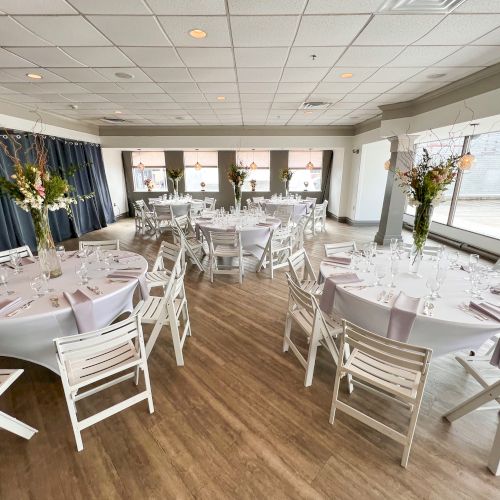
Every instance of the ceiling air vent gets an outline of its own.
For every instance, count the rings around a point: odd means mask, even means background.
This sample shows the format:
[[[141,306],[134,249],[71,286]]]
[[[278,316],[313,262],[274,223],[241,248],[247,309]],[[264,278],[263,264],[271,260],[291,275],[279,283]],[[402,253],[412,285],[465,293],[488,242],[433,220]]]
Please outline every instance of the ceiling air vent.
[[[466,0],[386,0],[379,10],[379,12],[388,13],[435,13],[446,14],[451,12],[464,2]]]
[[[101,121],[108,123],[116,124],[118,123],[122,123],[126,122],[126,120],[121,118],[109,117],[104,117],[100,119],[102,120]]]
[[[327,102],[317,101],[310,101],[302,103],[299,109],[310,110],[312,110],[325,109],[329,107],[331,103]]]

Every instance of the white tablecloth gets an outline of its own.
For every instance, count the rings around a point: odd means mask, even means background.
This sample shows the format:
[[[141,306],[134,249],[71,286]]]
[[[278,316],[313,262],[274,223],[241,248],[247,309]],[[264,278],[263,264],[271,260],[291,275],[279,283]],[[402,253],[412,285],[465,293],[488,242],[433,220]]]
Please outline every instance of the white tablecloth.
[[[155,201],[152,205],[166,206],[170,206],[172,211],[173,216],[176,217],[189,214],[190,209],[192,202],[175,200],[163,200],[159,201]]]
[[[90,286],[98,286],[103,295],[95,295],[83,285],[78,285],[75,270],[76,266],[80,264],[80,259],[73,255],[62,263],[63,276],[49,280],[49,287],[55,291],[35,300],[29,309],[21,311],[15,316],[10,318],[0,317],[0,355],[27,360],[45,366],[58,374],[53,339],[78,333],[77,327],[73,311],[63,295],[63,291],[73,292],[80,287],[93,298],[97,329],[108,325],[123,312],[133,310],[132,299],[138,280],[132,279],[126,283],[116,282],[111,284],[105,276],[108,272],[92,270],[96,265],[90,264]],[[17,292],[10,297],[20,296],[26,301],[34,296],[29,284],[32,278],[40,272],[38,263],[24,266],[22,274],[10,276],[8,289]],[[112,270],[129,267],[140,267],[145,274],[147,267],[147,262],[142,256],[128,252],[111,252],[122,255],[130,255],[132,259],[112,264]],[[59,299],[60,308],[52,307],[49,298],[56,295]]]
[[[310,210],[310,203],[306,202],[276,202],[267,200],[261,204],[265,206],[266,212],[271,215],[275,213],[278,208],[286,208],[293,207],[292,218],[293,221],[296,222],[303,216],[308,214]]]
[[[458,305],[464,302],[469,302],[470,298],[465,291],[470,283],[464,279],[468,274],[460,270],[448,270],[447,277],[440,291],[442,297],[434,302],[435,307],[432,318],[422,314],[424,300],[422,299],[416,320],[409,336],[408,343],[433,349],[433,358],[464,349],[476,348],[494,335],[500,333],[500,323],[493,320],[481,321],[458,309]],[[394,298],[387,304],[377,301],[377,297],[383,287],[371,287],[361,290],[351,288],[345,289],[341,286],[337,287],[335,295],[334,310],[342,317],[370,331],[386,336],[392,303],[401,289],[408,295],[415,297],[423,297],[429,294],[426,284],[427,278],[431,273],[436,273],[435,264],[426,257],[421,265],[422,279],[408,274],[408,260],[404,257],[400,262],[400,273],[397,279],[397,286],[394,290]],[[343,269],[321,264],[320,273],[324,276],[345,271]],[[498,296],[485,291],[485,300],[500,305]],[[365,279],[365,284],[373,281],[375,276],[355,270],[360,278]],[[388,254],[377,255],[377,260],[388,259]]]

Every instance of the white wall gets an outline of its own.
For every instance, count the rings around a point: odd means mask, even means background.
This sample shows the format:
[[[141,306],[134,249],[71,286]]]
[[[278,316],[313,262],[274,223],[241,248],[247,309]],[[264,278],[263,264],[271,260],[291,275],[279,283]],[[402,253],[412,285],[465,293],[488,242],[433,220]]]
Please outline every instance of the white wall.
[[[128,205],[121,150],[117,149],[102,148],[102,153],[104,165],[111,198],[114,208],[115,214],[123,214],[128,212]]]

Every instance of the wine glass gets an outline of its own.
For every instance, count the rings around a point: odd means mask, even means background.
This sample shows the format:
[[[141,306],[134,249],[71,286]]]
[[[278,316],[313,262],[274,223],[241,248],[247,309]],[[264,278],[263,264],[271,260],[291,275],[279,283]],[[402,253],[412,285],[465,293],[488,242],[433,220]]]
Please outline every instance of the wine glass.
[[[470,272],[474,272],[477,268],[480,259],[478,254],[471,254],[469,257],[469,268]]]
[[[30,281],[30,286],[33,291],[35,294],[35,298],[37,298],[42,296],[45,294],[42,291],[43,286],[44,286],[42,277],[39,274],[38,276],[34,276]]]
[[[40,276],[43,282],[45,292],[53,292],[54,290],[53,288],[49,288],[50,272],[50,270],[43,268],[41,271]]]
[[[396,288],[396,279],[399,273],[399,259],[393,258],[391,260],[390,266],[391,280],[390,287],[392,288]]]
[[[76,265],[75,269],[75,273],[77,277],[78,281],[78,284],[82,285],[87,284],[89,280],[88,277],[88,269],[87,264],[83,263],[80,265]]]
[[[434,299],[438,298],[438,293],[441,285],[437,278],[434,276],[430,276],[427,280],[426,285],[427,287],[430,291],[431,292],[427,298],[430,300],[434,300]]]
[[[477,278],[475,282],[475,296],[479,299],[484,299],[483,293],[488,290],[489,290],[490,286],[490,278],[487,273],[483,272],[479,272],[481,273],[477,273]]]
[[[448,261],[450,265],[450,268],[454,269],[457,267],[457,263],[459,258],[459,254],[458,251],[452,251],[448,253]]]
[[[10,295],[14,293],[14,291],[8,290],[7,287],[9,275],[9,271],[7,267],[5,266],[0,266],[0,284],[2,287],[4,291],[0,294],[1,295],[5,294]]]
[[[396,253],[398,246],[398,239],[396,238],[391,238],[390,241],[390,250],[392,255]]]
[[[377,262],[375,265],[375,276],[376,280],[374,284],[376,286],[382,286],[382,279],[386,276],[387,268],[386,262],[380,261],[382,262]]]
[[[10,260],[14,270],[14,274],[18,274],[23,271],[22,270],[20,265],[21,263],[21,258],[18,252],[13,252],[11,253],[10,254]]]

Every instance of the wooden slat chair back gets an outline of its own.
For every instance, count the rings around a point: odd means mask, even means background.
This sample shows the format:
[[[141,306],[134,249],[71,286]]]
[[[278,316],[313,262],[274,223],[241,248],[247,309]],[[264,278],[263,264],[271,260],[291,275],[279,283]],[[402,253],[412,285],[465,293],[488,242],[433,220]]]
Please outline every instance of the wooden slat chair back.
[[[244,271],[243,266],[243,254],[240,233],[236,231],[209,231],[209,269],[211,282],[213,282],[213,278],[215,274],[238,274],[239,282],[242,283]],[[235,258],[239,261],[237,265],[224,263],[220,264],[218,258],[226,259]]]
[[[436,245],[425,245],[423,251],[423,255],[435,256],[439,253],[440,246]],[[413,244],[408,242],[404,242],[403,244],[403,248],[406,252],[410,252],[412,248]]]
[[[146,273],[146,282],[149,288],[161,287],[165,290],[170,287],[171,287],[176,276],[180,274],[184,266],[184,250],[181,245],[169,243],[170,242],[163,241],[161,245],[151,271]]]
[[[330,424],[334,422],[335,414],[338,409],[396,441],[404,446],[401,464],[406,469],[428,372],[432,350],[389,339],[372,333],[344,320],[344,330],[340,337],[339,352],[350,352],[347,360],[341,359],[337,366],[330,417]],[[339,400],[339,390],[340,380],[347,375],[351,375],[352,380],[380,395],[403,404],[410,409],[410,420],[406,434],[398,431]]]
[[[151,230],[156,230],[155,222],[154,217],[154,213],[148,206],[144,200],[140,199],[132,202],[134,209],[135,213],[136,225],[136,229],[140,227],[144,235],[145,230],[147,225]]]
[[[34,434],[39,431],[34,428],[5,413],[0,411],[0,429],[2,429],[15,434],[23,438],[28,440],[32,438]],[[0,368],[0,396],[14,383],[17,378],[19,378],[24,371],[23,369],[4,369]]]
[[[333,243],[328,243],[324,245],[325,251],[326,256],[329,257],[339,253],[351,253],[357,250],[356,242],[352,241],[347,242]]]
[[[306,231],[310,232],[314,235],[316,234],[315,227],[315,210],[311,209],[307,217],[305,224],[304,231],[304,235]]]
[[[266,268],[269,267],[271,278],[272,280],[274,277],[274,270],[288,265],[287,259],[292,253],[292,227],[285,227],[271,230],[270,235],[256,269],[256,272],[260,272],[262,268]]]
[[[209,197],[205,197],[204,200],[205,209],[210,210],[215,210],[216,202],[216,198]]]
[[[319,226],[319,231],[322,232],[326,231],[326,222],[327,212],[328,200],[325,200],[324,202],[318,205],[318,203],[314,208],[314,212],[315,226]]]
[[[148,401],[149,412],[153,413],[154,409],[140,317],[134,314],[125,320],[102,329],[92,332],[58,338],[54,340],[62,383],[78,451],[83,449],[81,431],[90,426],[127,408],[144,400]],[[143,372],[145,384],[144,390],[108,408],[78,421],[76,402],[119,383],[134,377],[136,386],[139,382],[140,371]]]
[[[97,240],[93,241],[85,240],[79,240],[79,251],[86,249],[93,250],[99,247],[101,251],[115,251],[120,250],[120,240]]]
[[[303,287],[311,282],[317,283],[317,279],[307,254],[304,248],[303,248],[293,253],[288,259],[289,271],[292,278],[296,284]]]
[[[286,352],[290,348],[297,358],[305,370],[304,386],[307,387],[312,384],[317,350],[321,345],[325,346],[329,351],[336,365],[338,362],[339,352],[335,343],[335,340],[342,330],[340,328],[334,329],[327,322],[320,308],[314,295],[300,288],[287,272],[287,280],[289,292],[289,296],[283,344],[283,351]],[[296,323],[308,340],[308,349],[306,358],[291,338],[292,325]]]
[[[157,204],[153,206],[154,217],[156,232],[157,236],[159,236],[163,230],[171,230],[173,216],[171,207],[168,205],[159,205]]]
[[[305,228],[308,221],[308,215],[302,215],[299,219],[293,228],[292,233],[292,237],[293,249],[294,251],[302,249],[304,246],[304,238]]]
[[[202,272],[205,270],[201,262],[201,255],[203,252],[203,247],[201,242],[197,240],[195,234],[191,235],[192,226],[189,220],[187,220],[187,232],[185,232],[186,224],[186,220],[181,217],[174,218],[172,228],[172,232],[174,240],[178,245],[181,245],[188,259]]]
[[[20,258],[33,258],[33,255],[29,246],[26,245],[19,247],[8,250],[0,251],[0,264],[3,264],[9,262],[11,258],[11,254],[16,254]]]

